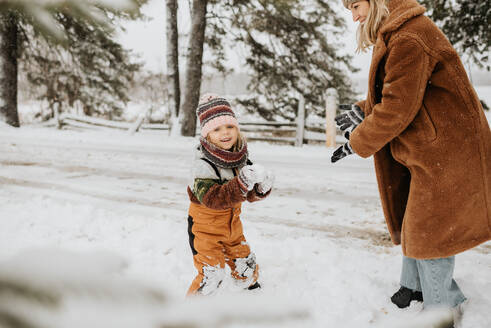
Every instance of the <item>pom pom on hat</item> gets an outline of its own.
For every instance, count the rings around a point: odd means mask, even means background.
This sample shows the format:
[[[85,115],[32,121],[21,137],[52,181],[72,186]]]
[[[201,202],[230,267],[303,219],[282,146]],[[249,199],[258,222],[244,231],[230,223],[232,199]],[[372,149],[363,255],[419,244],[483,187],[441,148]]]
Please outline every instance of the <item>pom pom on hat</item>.
[[[200,98],[196,114],[200,121],[201,133],[201,137],[206,137],[209,132],[222,125],[233,125],[239,129],[239,125],[234,113],[231,108],[230,103],[226,99],[213,94],[205,94]]]

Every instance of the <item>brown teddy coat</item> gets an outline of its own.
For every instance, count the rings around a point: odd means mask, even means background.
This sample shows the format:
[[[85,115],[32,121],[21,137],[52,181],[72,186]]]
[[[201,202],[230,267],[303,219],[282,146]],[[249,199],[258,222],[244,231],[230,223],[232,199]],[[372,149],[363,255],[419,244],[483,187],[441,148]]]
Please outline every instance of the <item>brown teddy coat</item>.
[[[481,105],[456,52],[444,35],[429,18],[422,16],[426,9],[413,0],[390,0],[388,17],[381,27],[374,47],[369,76],[369,88],[366,100],[357,104],[365,111],[365,120],[351,133],[350,142],[354,152],[363,157],[374,155],[376,173],[385,217],[392,240],[396,244],[402,244],[403,253],[409,257],[420,259],[448,257],[471,248],[490,239],[491,235],[491,132]]]

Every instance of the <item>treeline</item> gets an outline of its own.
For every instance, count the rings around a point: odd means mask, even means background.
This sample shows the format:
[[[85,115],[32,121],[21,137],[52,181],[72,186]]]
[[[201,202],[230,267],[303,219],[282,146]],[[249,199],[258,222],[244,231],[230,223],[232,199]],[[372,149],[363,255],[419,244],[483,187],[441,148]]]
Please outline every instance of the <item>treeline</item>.
[[[114,119],[120,117],[134,89],[148,100],[165,99],[170,112],[174,131],[183,135],[194,135],[196,121],[195,113],[203,78],[203,65],[210,67],[217,73],[227,75],[234,69],[226,66],[229,49],[239,47],[247,53],[244,64],[248,72],[248,88],[250,96],[238,99],[241,105],[267,119],[279,117],[289,120],[295,120],[299,93],[304,96],[308,115],[323,111],[323,98],[326,88],[336,88],[341,102],[353,101],[353,84],[348,77],[357,70],[351,65],[354,54],[343,54],[342,37],[346,30],[342,4],[327,0],[225,0],[161,1],[167,10],[167,30],[162,32],[162,38],[167,37],[167,76],[142,72],[142,65],[131,61],[131,53],[115,40],[115,31],[122,21],[142,18],[140,9],[148,0],[125,0],[108,2],[104,0],[0,0],[0,116],[0,120],[19,127],[17,108],[18,88],[17,81],[21,81],[32,95],[47,104],[48,110],[44,112],[41,119],[47,119],[75,108],[90,116],[99,116]],[[488,67],[490,3],[486,1],[454,0],[422,0],[431,15],[461,52],[479,65]],[[178,31],[178,5],[190,5],[191,31]],[[183,58],[186,62],[184,74],[179,71]],[[183,35],[187,35],[187,47],[180,44]]]

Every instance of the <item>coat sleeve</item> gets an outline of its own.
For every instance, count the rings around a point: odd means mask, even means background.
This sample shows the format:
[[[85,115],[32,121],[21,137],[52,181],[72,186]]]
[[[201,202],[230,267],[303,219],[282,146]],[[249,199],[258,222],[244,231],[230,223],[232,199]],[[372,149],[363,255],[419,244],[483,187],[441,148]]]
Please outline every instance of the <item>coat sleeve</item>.
[[[193,182],[191,190],[196,199],[208,208],[217,209],[224,209],[231,208],[239,202],[245,201],[247,196],[247,191],[239,182],[237,177],[236,177],[229,181],[222,183],[210,164],[200,159],[194,161],[193,174]]]
[[[411,36],[404,35],[398,37],[390,43],[384,69],[386,74],[383,82],[381,102],[375,105],[372,111],[352,133],[350,137],[350,143],[355,153],[363,157],[369,157],[378,151],[385,145],[403,132],[414,119],[421,107],[427,84],[433,68],[432,60],[425,50],[421,42]]]
[[[196,181],[195,194],[202,204],[209,208],[220,210],[234,207],[238,203],[246,200],[247,190],[243,190],[240,183],[238,181],[238,177],[237,177],[223,184],[221,184],[215,181],[200,181]]]
[[[262,200],[266,198],[271,193],[271,189],[264,194],[261,194],[257,189],[257,184],[252,190],[247,193],[247,201],[252,202],[254,202]]]
[[[366,100],[362,100],[355,103],[355,104],[360,107],[363,111],[364,112],[365,112],[365,108]]]

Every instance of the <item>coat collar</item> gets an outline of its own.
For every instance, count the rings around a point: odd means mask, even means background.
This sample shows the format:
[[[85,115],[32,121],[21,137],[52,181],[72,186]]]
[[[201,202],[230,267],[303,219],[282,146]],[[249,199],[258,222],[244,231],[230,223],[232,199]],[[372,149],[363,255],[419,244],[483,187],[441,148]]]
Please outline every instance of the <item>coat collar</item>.
[[[426,9],[415,0],[390,0],[388,4],[389,15],[379,31],[377,39],[373,49],[372,59],[369,72],[369,89],[367,99],[371,104],[367,110],[369,114],[371,111],[371,107],[376,104],[375,93],[376,76],[379,64],[381,60],[384,56],[387,50],[386,39],[383,37],[387,34],[397,30],[402,25],[409,20],[424,13]]]
[[[388,4],[389,14],[386,20],[383,24],[380,30],[380,34],[384,34],[392,32],[398,29],[402,25],[406,22],[414,17],[421,15],[427,10],[415,0],[390,0]]]

